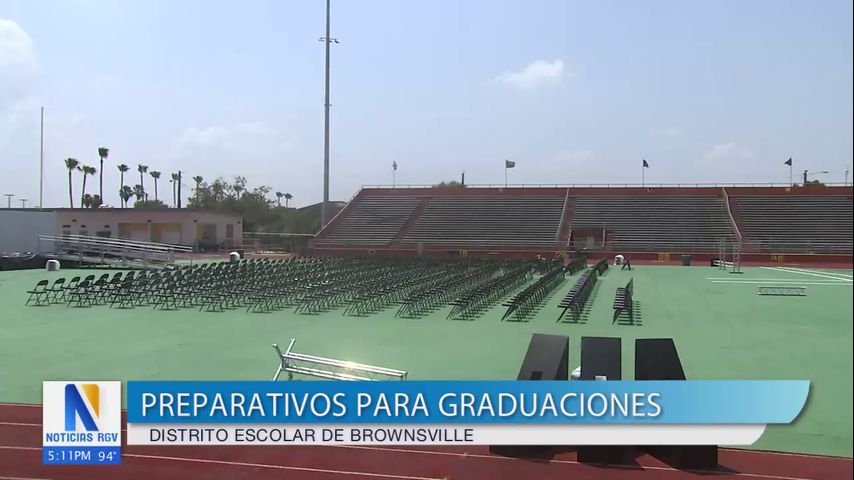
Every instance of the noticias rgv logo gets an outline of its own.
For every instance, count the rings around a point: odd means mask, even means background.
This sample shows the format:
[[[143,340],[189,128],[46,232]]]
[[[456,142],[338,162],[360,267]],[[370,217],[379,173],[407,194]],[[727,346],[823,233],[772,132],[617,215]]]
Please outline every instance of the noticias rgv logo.
[[[65,431],[77,431],[77,419],[79,418],[83,426],[86,431],[99,431],[98,427],[93,417],[100,417],[100,389],[97,384],[89,383],[80,384],[79,391],[76,384],[70,383],[65,386]],[[89,402],[89,406],[84,402],[83,398],[80,394],[81,389],[84,395]]]
[[[45,381],[43,385],[43,427],[45,444],[79,445],[84,443],[91,442],[99,444],[103,442],[114,443],[120,441],[121,423],[121,382],[69,381]]]

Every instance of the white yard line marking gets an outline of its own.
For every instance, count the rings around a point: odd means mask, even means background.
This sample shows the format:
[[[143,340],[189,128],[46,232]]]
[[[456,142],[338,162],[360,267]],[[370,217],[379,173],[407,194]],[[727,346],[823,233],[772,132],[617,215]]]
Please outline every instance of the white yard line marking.
[[[798,283],[804,281],[804,279],[797,278],[793,279],[765,278],[743,277],[707,277],[706,280],[715,281],[757,281],[777,283]],[[848,283],[841,279],[833,281],[829,280],[815,280],[824,283]]]
[[[823,274],[840,276],[841,277],[852,278],[851,274],[833,271],[823,271],[808,269],[792,267],[779,267],[789,270],[804,272],[816,273]]]
[[[816,286],[845,286],[850,287],[854,286],[852,283],[834,282],[810,282],[784,283],[769,281],[732,280],[721,280],[719,281],[711,281],[711,283],[722,284],[752,284],[756,285],[792,287],[797,286],[815,285]]]
[[[795,274],[806,275],[818,277],[826,278],[834,280],[850,282],[854,282],[854,280],[846,278],[823,274],[804,271],[790,270],[786,267],[759,267],[761,268],[783,272]]]

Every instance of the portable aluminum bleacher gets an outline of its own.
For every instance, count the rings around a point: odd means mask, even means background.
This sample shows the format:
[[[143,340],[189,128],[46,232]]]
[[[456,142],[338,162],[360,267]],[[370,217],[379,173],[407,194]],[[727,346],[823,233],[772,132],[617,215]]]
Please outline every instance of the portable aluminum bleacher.
[[[334,380],[355,381],[370,381],[394,379],[405,380],[407,375],[406,371],[387,368],[298,353],[293,351],[295,339],[291,339],[287,350],[283,353],[277,344],[272,344],[280,359],[280,363],[272,380],[277,381],[283,371],[288,373],[288,379],[292,381],[294,373],[303,375]]]
[[[806,287],[802,286],[778,285],[773,285],[769,286],[757,286],[757,293],[760,295],[795,296],[806,296]]]

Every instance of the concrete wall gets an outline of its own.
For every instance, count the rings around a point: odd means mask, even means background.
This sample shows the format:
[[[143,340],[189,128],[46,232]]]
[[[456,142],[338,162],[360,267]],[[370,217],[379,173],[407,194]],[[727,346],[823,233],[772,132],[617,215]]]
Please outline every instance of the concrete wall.
[[[14,209],[0,209],[0,252],[9,253],[30,251],[35,252],[39,251],[38,235],[52,235],[56,233],[56,213],[52,211],[45,211]]]
[[[201,231],[213,232],[212,238],[208,238],[208,242],[219,244],[225,243],[242,244],[243,240],[242,218],[238,216],[182,209],[147,210],[143,209],[60,209],[56,211],[55,230],[56,234],[92,235],[108,236],[112,238],[131,238],[135,240],[171,243],[194,246],[201,238]],[[233,232],[232,239],[227,238],[230,224]]]

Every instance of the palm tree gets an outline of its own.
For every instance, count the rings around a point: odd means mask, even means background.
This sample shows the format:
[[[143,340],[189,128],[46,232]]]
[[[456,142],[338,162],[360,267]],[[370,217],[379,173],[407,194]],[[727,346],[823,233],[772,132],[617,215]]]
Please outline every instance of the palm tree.
[[[83,173],[82,185],[81,196],[81,206],[83,206],[83,197],[85,197],[85,192],[86,188],[87,178],[90,175],[94,175],[96,172],[96,168],[90,166],[84,165],[80,168]]]
[[[108,157],[109,149],[105,147],[98,147],[98,153],[100,160],[99,188],[99,192],[100,198],[103,198],[103,171],[104,159]]]
[[[140,175],[140,185],[144,192],[144,183],[143,174],[147,172],[148,170],[148,166],[140,164],[138,166],[138,171]]]
[[[289,200],[293,198],[293,196],[289,193],[285,193],[284,196],[286,200],[286,206],[284,207],[288,208],[288,206]]]
[[[172,173],[171,176],[172,189],[173,197],[173,205],[177,207],[177,193],[176,193],[178,182],[180,181],[180,177],[179,173]]]
[[[133,191],[133,195],[137,197],[137,201],[143,201],[145,198],[145,192],[143,186],[138,184],[134,186]]]
[[[121,188],[119,193],[124,206],[126,209],[127,203],[134,193],[134,190],[130,186],[124,185]]]
[[[202,176],[194,176],[193,179],[196,185],[195,188],[195,195],[197,201],[198,199],[198,192],[201,184],[204,180]]]
[[[155,197],[155,201],[158,201],[158,187],[157,182],[161,175],[161,172],[157,171],[151,171],[150,174],[154,180]]]
[[[277,201],[278,207],[281,207],[281,198],[285,195],[281,192],[276,191],[275,194],[277,198]]]
[[[70,157],[65,160],[65,165],[68,170],[68,183],[69,193],[70,207],[74,209],[73,200],[72,175],[73,171],[78,169],[79,165],[79,161],[74,158]]]
[[[120,198],[124,199],[123,198],[121,193],[125,187],[124,182],[124,176],[125,172],[129,171],[129,166],[125,164],[121,164],[117,166],[117,167],[120,172]],[[123,203],[125,203],[124,207],[126,207],[126,201]]]

